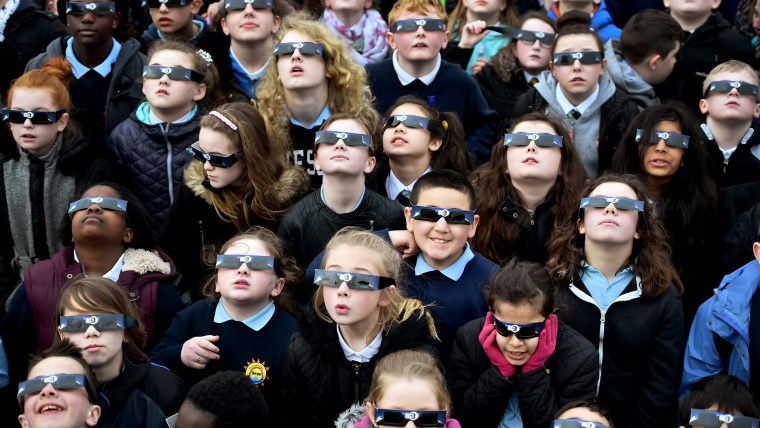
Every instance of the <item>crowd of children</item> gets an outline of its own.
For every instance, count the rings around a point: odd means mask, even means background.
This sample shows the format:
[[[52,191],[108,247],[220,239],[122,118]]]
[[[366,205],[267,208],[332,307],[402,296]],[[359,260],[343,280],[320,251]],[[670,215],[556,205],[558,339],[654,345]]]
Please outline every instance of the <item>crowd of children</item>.
[[[715,1],[669,0],[620,20],[621,6],[613,0],[323,0],[223,0],[65,1],[0,0],[0,119],[5,125],[0,131],[0,425],[31,427],[220,427],[677,428],[756,428],[760,427],[760,0],[740,0],[735,28]]]

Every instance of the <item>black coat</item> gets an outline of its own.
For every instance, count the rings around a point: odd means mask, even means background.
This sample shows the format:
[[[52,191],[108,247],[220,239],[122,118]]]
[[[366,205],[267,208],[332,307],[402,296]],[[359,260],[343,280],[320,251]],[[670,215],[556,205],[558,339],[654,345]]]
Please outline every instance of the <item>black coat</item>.
[[[596,348],[579,333],[560,321],[557,336],[556,348],[543,367],[527,373],[519,373],[506,379],[491,362],[479,341],[479,335],[483,327],[485,317],[469,322],[459,329],[453,347],[449,368],[449,381],[454,403],[455,418],[465,427],[497,427],[512,395],[516,392],[523,424],[527,428],[546,428],[550,425],[557,410],[567,403],[577,400],[594,400],[598,376],[598,354]]]
[[[483,67],[479,73],[473,75],[479,86],[491,109],[496,111],[501,122],[500,131],[505,131],[508,124],[512,119],[513,108],[519,97],[526,92],[532,86],[526,80],[523,70],[515,64],[511,54],[505,54],[499,53],[491,62]],[[497,59],[503,62],[503,66],[509,67],[501,73],[495,69],[499,66],[494,63]]]
[[[126,361],[120,375],[114,379],[100,386],[100,391],[107,399],[109,411],[122,412],[121,406],[126,402],[128,397],[134,390],[138,390],[144,394],[168,417],[177,413],[187,393],[184,381],[164,367],[154,365],[148,362],[140,363],[133,363]]]
[[[284,395],[282,408],[291,409],[281,426],[286,428],[307,427],[317,428],[334,427],[334,422],[338,415],[356,402],[362,402],[368,395],[375,366],[381,358],[395,351],[419,348],[430,342],[431,338],[429,333],[426,317],[418,318],[416,314],[400,324],[396,324],[388,331],[384,332],[379,352],[367,363],[354,363],[346,359],[339,343],[336,325],[320,320],[311,309],[300,322],[300,331],[291,338],[282,373]]]

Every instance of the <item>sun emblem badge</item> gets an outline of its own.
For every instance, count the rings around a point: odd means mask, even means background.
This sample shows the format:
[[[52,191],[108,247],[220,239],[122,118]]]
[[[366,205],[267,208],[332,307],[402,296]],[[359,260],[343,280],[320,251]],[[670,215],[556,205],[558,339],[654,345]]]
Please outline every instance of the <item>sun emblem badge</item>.
[[[268,374],[270,368],[265,365],[266,363],[259,360],[252,360],[246,363],[246,367],[244,365],[245,373],[251,380],[254,384],[259,385],[263,385],[265,381],[269,379]]]

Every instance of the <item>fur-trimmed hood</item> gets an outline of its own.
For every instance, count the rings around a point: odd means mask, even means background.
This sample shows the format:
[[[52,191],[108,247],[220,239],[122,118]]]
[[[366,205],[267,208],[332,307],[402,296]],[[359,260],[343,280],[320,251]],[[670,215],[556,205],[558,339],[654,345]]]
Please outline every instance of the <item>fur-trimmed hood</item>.
[[[122,271],[133,271],[140,275],[144,275],[150,272],[154,272],[166,275],[171,275],[174,269],[171,261],[164,254],[165,259],[156,251],[149,251],[141,249],[128,248],[124,253],[123,266]]]

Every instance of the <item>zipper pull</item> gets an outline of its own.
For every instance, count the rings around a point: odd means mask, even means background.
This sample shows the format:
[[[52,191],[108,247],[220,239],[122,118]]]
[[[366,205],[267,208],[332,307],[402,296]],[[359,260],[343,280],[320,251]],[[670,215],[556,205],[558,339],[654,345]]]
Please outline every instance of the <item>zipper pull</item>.
[[[727,171],[727,166],[729,162],[730,156],[726,156],[724,157],[723,168],[723,173],[725,174]]]
[[[533,227],[535,224],[534,217],[534,213],[536,213],[532,210],[528,209],[527,211],[528,211],[530,218],[530,223]]]

